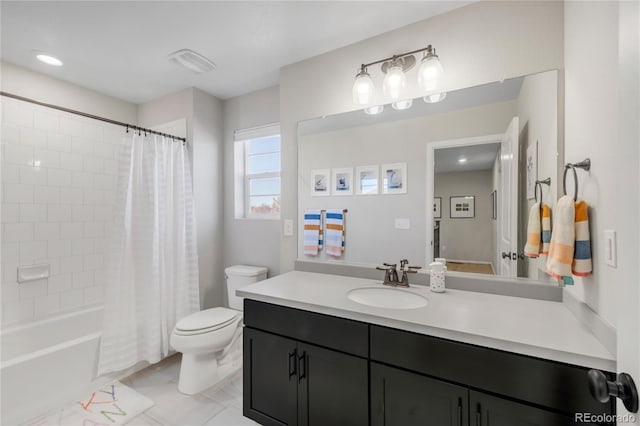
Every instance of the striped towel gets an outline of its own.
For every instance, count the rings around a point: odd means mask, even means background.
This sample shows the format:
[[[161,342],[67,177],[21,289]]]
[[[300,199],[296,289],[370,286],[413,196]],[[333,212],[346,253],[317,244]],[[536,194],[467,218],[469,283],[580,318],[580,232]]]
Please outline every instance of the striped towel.
[[[563,280],[565,284],[573,284],[571,277],[571,268],[574,254],[575,236],[575,203],[572,197],[568,196],[563,196],[558,201],[554,215],[554,222],[547,262],[547,273],[555,278]]]
[[[572,273],[577,276],[583,277],[591,275],[592,271],[591,249],[590,242],[589,224],[588,217],[588,207],[587,202],[582,201],[575,203],[575,251],[572,266]]]
[[[534,203],[530,210],[527,228],[527,241],[524,248],[524,253],[526,257],[536,258],[540,255],[541,237],[541,230],[540,207],[540,203]]]
[[[543,257],[548,255],[550,246],[552,229],[551,224],[551,209],[547,204],[543,204],[542,211],[542,245],[540,253]]]
[[[307,256],[317,256],[322,247],[320,243],[321,239],[321,210],[306,209],[304,215],[303,246],[303,253]]]
[[[345,239],[344,226],[344,215],[343,210],[334,210],[326,210],[326,253],[331,256],[336,257],[342,257],[344,250],[344,243]]]

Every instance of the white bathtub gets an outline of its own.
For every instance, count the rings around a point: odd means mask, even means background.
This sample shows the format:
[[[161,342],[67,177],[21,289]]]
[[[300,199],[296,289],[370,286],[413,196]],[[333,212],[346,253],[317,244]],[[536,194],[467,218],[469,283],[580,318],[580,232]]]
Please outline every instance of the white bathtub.
[[[1,404],[1,415],[0,424],[11,426],[65,405],[79,398],[101,384],[95,378],[102,324],[103,308],[99,306],[61,315],[43,320],[7,328],[0,332],[1,352],[0,364]]]

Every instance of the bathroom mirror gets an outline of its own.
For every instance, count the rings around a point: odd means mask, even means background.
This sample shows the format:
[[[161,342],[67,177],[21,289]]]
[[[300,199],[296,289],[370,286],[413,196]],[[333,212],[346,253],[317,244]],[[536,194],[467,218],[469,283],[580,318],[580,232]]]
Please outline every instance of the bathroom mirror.
[[[559,134],[558,71],[549,71],[449,92],[440,103],[425,103],[422,98],[414,99],[412,108],[396,111],[389,105],[378,115],[367,115],[362,110],[303,121],[298,124],[298,213],[299,259],[310,261],[367,264],[395,263],[401,258],[407,258],[414,264],[426,265],[436,257],[446,257],[450,271],[527,278],[541,282],[552,283],[545,271],[545,257],[531,258],[523,256],[529,211],[536,198],[553,207],[557,198],[559,170],[562,165],[562,138]],[[345,209],[345,250],[341,257],[331,257],[323,249],[313,256],[305,255],[303,240],[304,214],[307,209]],[[327,189],[319,192],[316,179],[326,181]],[[535,181],[549,178],[551,184],[540,184],[535,192]],[[345,179],[350,187],[345,191]]]

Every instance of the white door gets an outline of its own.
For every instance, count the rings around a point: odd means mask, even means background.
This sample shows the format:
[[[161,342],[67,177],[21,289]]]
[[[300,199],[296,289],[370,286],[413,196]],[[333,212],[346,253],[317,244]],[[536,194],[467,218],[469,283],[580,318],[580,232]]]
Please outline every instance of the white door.
[[[517,277],[517,227],[518,173],[518,144],[519,122],[518,117],[513,117],[502,139],[500,156],[501,172],[501,186],[498,192],[498,199],[500,207],[498,217],[498,251],[499,275],[509,277]]]

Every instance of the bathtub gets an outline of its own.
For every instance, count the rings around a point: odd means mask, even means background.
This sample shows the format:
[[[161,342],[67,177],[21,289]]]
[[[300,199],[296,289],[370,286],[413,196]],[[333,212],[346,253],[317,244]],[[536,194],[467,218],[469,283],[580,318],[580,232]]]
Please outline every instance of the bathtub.
[[[95,379],[102,324],[103,308],[98,306],[29,323],[8,327],[0,332],[1,354],[0,362],[1,412],[0,425],[11,425],[20,423],[57,408],[61,408],[89,392],[109,379]]]

